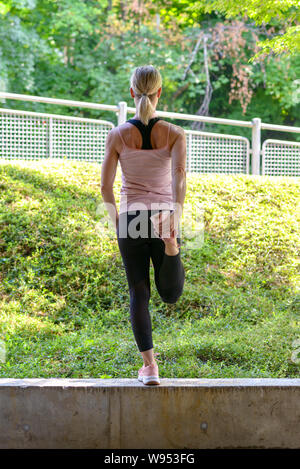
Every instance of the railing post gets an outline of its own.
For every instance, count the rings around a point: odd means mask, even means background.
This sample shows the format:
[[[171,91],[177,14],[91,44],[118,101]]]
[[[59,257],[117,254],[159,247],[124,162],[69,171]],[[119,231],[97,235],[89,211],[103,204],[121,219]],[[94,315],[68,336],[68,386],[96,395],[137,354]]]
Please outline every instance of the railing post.
[[[120,125],[126,122],[127,116],[127,102],[122,101],[118,103],[119,110],[118,117],[118,125]]]
[[[261,140],[261,119],[259,118],[253,118],[252,121],[252,174],[257,175],[261,174],[260,173],[260,162]]]

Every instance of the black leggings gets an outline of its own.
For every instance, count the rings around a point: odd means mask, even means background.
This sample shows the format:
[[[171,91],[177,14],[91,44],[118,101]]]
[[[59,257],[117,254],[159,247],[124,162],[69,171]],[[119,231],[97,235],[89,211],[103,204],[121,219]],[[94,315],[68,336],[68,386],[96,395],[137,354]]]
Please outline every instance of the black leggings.
[[[162,239],[155,235],[150,216],[163,210],[149,210],[125,211],[119,215],[119,223],[116,231],[119,247],[126,273],[130,296],[130,318],[133,332],[139,351],[142,352],[153,348],[151,319],[148,307],[150,296],[150,281],[149,270],[151,257],[154,268],[156,287],[163,301],[167,303],[176,303],[182,293],[185,279],[185,271],[180,256],[181,250],[180,225],[177,240],[179,247],[179,251],[175,256],[165,254],[165,245]],[[138,233],[131,237],[133,225],[140,234],[136,237]],[[139,218],[134,222],[131,221],[138,216]]]

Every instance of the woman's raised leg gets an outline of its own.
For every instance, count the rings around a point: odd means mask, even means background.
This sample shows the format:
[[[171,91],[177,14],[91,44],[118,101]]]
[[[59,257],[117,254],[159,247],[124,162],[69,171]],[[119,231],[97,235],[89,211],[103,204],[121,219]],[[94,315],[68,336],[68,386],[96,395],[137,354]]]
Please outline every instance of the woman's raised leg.
[[[185,279],[185,272],[181,257],[181,246],[180,248],[181,241],[180,237],[176,237],[177,242],[175,245],[173,241],[164,241],[159,238],[151,238],[151,248],[150,255],[153,263],[155,274],[155,281],[157,289],[163,301],[167,303],[173,303],[177,302],[182,293]],[[180,247],[175,247],[177,243]]]

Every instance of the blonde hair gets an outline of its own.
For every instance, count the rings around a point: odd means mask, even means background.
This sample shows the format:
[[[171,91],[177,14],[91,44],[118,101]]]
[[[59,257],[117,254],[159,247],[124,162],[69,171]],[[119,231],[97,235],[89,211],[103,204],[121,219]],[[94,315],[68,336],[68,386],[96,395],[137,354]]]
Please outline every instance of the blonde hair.
[[[144,125],[148,125],[151,116],[155,110],[151,102],[150,98],[154,96],[162,85],[162,78],[160,73],[155,67],[151,65],[141,66],[136,68],[133,73],[130,79],[130,85],[133,90],[135,94],[139,99],[137,105],[137,113],[139,117]]]

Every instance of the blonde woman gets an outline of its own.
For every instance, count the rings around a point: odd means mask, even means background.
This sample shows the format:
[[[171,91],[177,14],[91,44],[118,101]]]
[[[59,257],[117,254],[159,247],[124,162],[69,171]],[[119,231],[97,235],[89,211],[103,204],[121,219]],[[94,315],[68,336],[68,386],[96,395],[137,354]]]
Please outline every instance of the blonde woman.
[[[130,93],[135,102],[136,110],[134,117],[110,131],[106,141],[106,152],[101,171],[101,192],[105,204],[116,228],[118,244],[126,273],[130,297],[130,317],[133,333],[144,363],[138,372],[138,379],[145,384],[160,384],[158,368],[153,348],[151,320],[148,307],[150,296],[150,287],[149,268],[151,259],[154,267],[156,287],[163,301],[167,303],[175,303],[182,294],[185,278],[185,271],[181,259],[180,218],[182,214],[186,190],[186,141],[183,129],[158,117],[155,110],[162,91],[162,79],[159,71],[151,65],[135,68],[130,80]],[[120,162],[122,174],[122,186],[120,194],[120,210],[118,215],[113,191],[113,187],[118,161]]]

